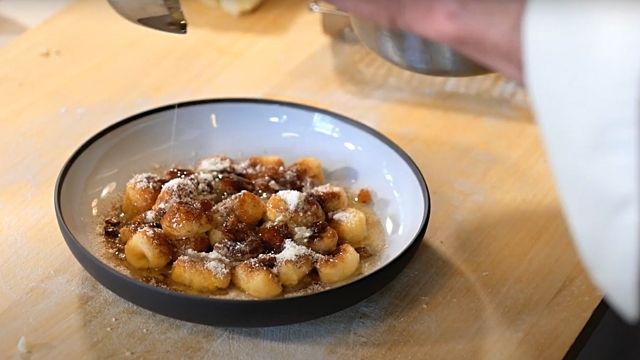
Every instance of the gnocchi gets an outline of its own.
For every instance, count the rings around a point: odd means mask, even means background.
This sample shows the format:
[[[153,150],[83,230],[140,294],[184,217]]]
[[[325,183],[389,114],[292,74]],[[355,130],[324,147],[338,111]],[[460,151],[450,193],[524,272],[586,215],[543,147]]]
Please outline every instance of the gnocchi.
[[[171,259],[173,251],[166,235],[159,229],[145,227],[137,231],[127,242],[124,248],[127,261],[135,267],[139,269],[158,269],[164,267]]]
[[[224,258],[215,252],[207,253],[191,251],[179,257],[173,262],[171,272],[171,279],[179,283],[201,292],[211,292],[220,289],[225,289],[229,286],[231,279],[231,270]]]
[[[248,294],[257,298],[271,298],[279,295],[282,291],[282,285],[277,275],[272,272],[267,266],[261,264],[253,258],[240,264],[233,269],[233,283]]]
[[[282,252],[281,252],[275,256],[276,262],[276,270],[281,283],[286,286],[292,286],[296,285],[310,272],[313,267],[313,261],[314,253],[307,248],[297,244],[290,240],[286,240]]]
[[[341,187],[336,186],[329,184],[325,184],[314,188],[309,192],[320,204],[326,212],[332,212],[336,211],[341,210],[347,207],[348,203],[348,198],[345,190]]]
[[[323,184],[325,180],[321,162],[315,158],[307,157],[309,158],[302,158],[290,166],[295,171],[299,172],[302,177],[307,177],[311,179],[314,184],[318,185]]]
[[[335,213],[334,213],[329,221],[329,225],[336,231],[340,240],[355,246],[359,246],[367,235],[367,230],[366,215],[361,211],[354,208],[348,208]]]
[[[128,218],[132,218],[152,208],[155,203],[157,198],[160,193],[161,187],[160,179],[156,175],[148,173],[136,175],[126,184],[122,207],[123,212]]]
[[[323,230],[317,232],[317,235],[309,239],[309,247],[313,250],[321,254],[325,254],[333,252],[336,248],[338,241],[338,233],[334,229],[327,225]]]
[[[106,220],[103,233],[106,242],[127,265],[156,280],[159,272],[166,286],[182,291],[186,289],[200,293],[219,295],[240,291],[251,297],[265,299],[328,286],[349,279],[362,270],[361,261],[369,261],[382,247],[371,245],[369,224],[378,220],[371,212],[363,212],[365,204],[354,201],[353,193],[348,193],[346,189],[326,182],[322,164],[317,158],[302,158],[287,166],[281,157],[270,155],[251,157],[244,161],[238,161],[226,156],[214,156],[202,160],[192,168],[172,168],[161,175],[148,173],[136,175],[125,185],[119,214]]]
[[[164,231],[169,235],[178,238],[184,238],[205,233],[211,229],[211,225],[206,214],[200,207],[185,203],[175,203],[169,207],[167,211],[161,220],[161,225]]]
[[[284,222],[298,226],[308,226],[316,222],[325,221],[325,214],[320,205],[310,196],[302,192],[294,190],[284,190],[272,195],[267,202],[266,207],[266,218],[271,221],[278,222]]]
[[[316,264],[317,271],[321,280],[326,283],[335,283],[346,279],[355,273],[360,262],[360,256],[352,246],[348,244],[343,244],[338,248],[336,253],[330,256],[325,257]]]

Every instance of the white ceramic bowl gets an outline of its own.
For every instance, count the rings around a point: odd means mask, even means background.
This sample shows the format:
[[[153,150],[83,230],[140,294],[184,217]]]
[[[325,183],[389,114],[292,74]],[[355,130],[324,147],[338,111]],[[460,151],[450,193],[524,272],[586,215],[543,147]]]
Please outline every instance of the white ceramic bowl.
[[[194,322],[230,326],[267,326],[301,321],[332,313],[366,298],[396,276],[414,254],[426,230],[430,209],[430,200],[426,184],[417,167],[406,153],[384,136],[360,123],[337,114],[303,105],[256,99],[216,99],[177,104],[151,110],[120,121],[95,135],[74,153],[61,171],[56,187],[55,206],[61,231],[74,255],[94,278],[122,297],[148,309],[170,316]],[[375,192],[374,208],[386,231],[386,245],[376,269],[346,284],[319,293],[269,300],[231,300],[184,294],[154,287],[123,274],[101,258],[100,238],[96,234],[96,219],[92,211],[102,212],[109,205],[109,194],[121,194],[127,181],[133,174],[152,169],[153,164],[170,165],[174,164],[191,165],[198,159],[215,154],[225,154],[232,157],[243,157],[259,154],[277,154],[287,162],[306,156],[318,157],[325,167],[328,181],[354,188],[367,187]]]

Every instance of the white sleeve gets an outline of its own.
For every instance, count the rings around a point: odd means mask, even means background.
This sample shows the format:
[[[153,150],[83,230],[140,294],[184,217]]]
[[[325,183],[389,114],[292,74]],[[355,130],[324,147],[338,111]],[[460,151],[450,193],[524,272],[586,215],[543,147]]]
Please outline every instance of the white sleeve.
[[[525,14],[523,29],[523,50],[525,77],[565,213],[578,251],[583,262],[595,283],[604,292],[609,304],[628,320],[638,320],[640,313],[639,304],[640,276],[639,190],[640,184],[640,1],[571,1],[529,0]]]

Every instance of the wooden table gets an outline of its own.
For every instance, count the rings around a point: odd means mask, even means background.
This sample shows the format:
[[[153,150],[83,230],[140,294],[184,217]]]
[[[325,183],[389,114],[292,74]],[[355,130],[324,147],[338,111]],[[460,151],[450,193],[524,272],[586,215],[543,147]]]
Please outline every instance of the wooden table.
[[[25,335],[32,358],[234,358],[321,359],[329,358],[406,359],[434,358],[543,359],[562,358],[601,298],[579,263],[565,225],[536,128],[522,92],[495,76],[469,80],[435,79],[407,73],[382,62],[360,46],[337,43],[322,33],[318,16],[307,12],[304,0],[271,0],[254,15],[236,19],[197,1],[185,2],[186,11],[191,27],[188,36],[167,35],[130,24],[111,11],[105,1],[81,0],[0,50],[0,242],[0,357],[13,357],[20,337]],[[420,166],[432,190],[433,212],[427,235],[417,256],[399,278],[368,300],[337,314],[303,324],[267,329],[224,329],[191,324],[156,315],[120,299],[93,280],[72,257],[57,228],[52,204],[54,181],[66,158],[90,135],[124,117],[158,105],[197,98],[236,96],[284,99],[323,107],[346,114],[378,129],[402,146]]]

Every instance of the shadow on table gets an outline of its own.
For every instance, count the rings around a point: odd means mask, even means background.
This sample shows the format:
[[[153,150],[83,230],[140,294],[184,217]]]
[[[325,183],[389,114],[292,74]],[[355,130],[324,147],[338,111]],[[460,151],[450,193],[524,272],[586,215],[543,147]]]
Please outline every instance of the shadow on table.
[[[0,36],[7,39],[4,41],[8,41],[8,39],[15,37],[25,32],[28,28],[24,25],[18,22],[14,19],[1,15],[0,16]],[[4,45],[4,43],[0,41],[0,46]]]
[[[351,103],[363,106],[379,103],[393,103],[409,105],[418,108],[426,108],[468,114],[492,119],[531,123],[533,119],[526,91],[514,82],[495,74],[476,77],[461,78],[437,77],[413,73],[390,64],[360,44],[332,41],[326,46],[321,47],[289,72],[282,84],[273,84],[278,96],[285,96],[292,100],[305,102],[321,100],[322,104]],[[331,81],[320,82],[312,74],[323,74],[332,77]],[[290,79],[296,79],[297,87],[291,87]]]
[[[305,323],[275,328],[253,329],[231,329],[223,330],[236,336],[283,344],[295,344],[321,343],[326,355],[341,357],[351,355],[384,357],[402,354],[417,354],[416,350],[435,348],[447,348],[455,359],[457,343],[465,343],[464,351],[456,355],[473,357],[474,344],[482,340],[483,306],[470,282],[460,270],[433,247],[424,243],[407,268],[393,281],[377,294],[354,306],[332,315]],[[451,294],[451,288],[456,288],[456,294],[462,288],[466,298],[455,299]],[[442,307],[457,307],[453,312]]]
[[[559,207],[555,206],[542,207],[497,213],[479,213],[473,220],[460,223],[452,239],[443,245],[449,247],[457,254],[462,254],[460,259],[465,265],[463,271],[471,276],[479,289],[493,288],[490,299],[483,296],[488,323],[492,330],[504,343],[503,354],[517,354],[515,358],[544,358],[564,355],[554,353],[564,346],[568,348],[573,340],[571,333],[573,325],[577,335],[581,325],[574,325],[575,319],[558,311],[555,320],[543,311],[555,297],[561,298],[563,290],[571,291],[568,276],[576,266],[575,257],[566,256],[574,251],[564,219]],[[572,306],[588,307],[589,299],[574,292]],[[553,326],[564,326],[564,334],[547,330]],[[553,344],[551,348],[536,347],[537,344]],[[475,241],[480,235],[485,239],[482,243]],[[536,234],[535,242],[531,240],[532,234]],[[563,323],[563,315],[567,322]]]
[[[217,328],[174,320],[148,311],[126,302],[101,286],[86,273],[82,279],[82,291],[77,295],[81,310],[84,341],[93,354],[102,357],[129,355],[150,356],[186,353],[195,357],[211,358],[232,357],[263,358],[265,354],[295,358],[312,351],[318,355],[304,358],[344,357],[355,354],[371,356],[410,354],[431,348],[449,351],[454,356],[473,356],[473,350],[480,347],[483,336],[483,306],[472,284],[459,269],[434,248],[424,243],[406,269],[393,281],[378,293],[358,304],[333,315],[299,324],[269,328],[238,329],[234,328]],[[453,298],[449,294],[452,287],[465,294],[464,298]],[[463,352],[456,352],[459,342],[464,342]],[[402,342],[394,334],[401,334]]]
[[[355,356],[379,358],[428,354],[457,358],[495,357],[499,354],[515,354],[526,356],[543,353],[545,349],[533,349],[531,344],[540,343],[524,341],[524,334],[539,337],[553,334],[528,333],[530,326],[540,316],[539,301],[532,301],[542,286],[561,286],[562,278],[553,278],[554,269],[548,268],[549,258],[539,261],[528,259],[527,254],[540,254],[540,247],[565,250],[548,244],[568,236],[558,209],[546,211],[509,212],[504,214],[483,214],[469,222],[461,222],[449,238],[430,239],[424,243],[408,266],[398,277],[379,292],[362,302],[330,316],[299,324],[269,328],[238,329],[209,327],[171,319],[148,311],[126,302],[105,289],[85,274],[76,292],[79,305],[83,340],[89,350],[99,357],[117,357],[129,353],[145,357],[182,354],[200,358],[263,358],[267,355],[271,357],[317,359]],[[548,231],[534,244],[518,244],[518,238],[524,234],[539,231],[544,227]],[[527,272],[544,273],[526,284],[519,280],[524,266]],[[473,242],[477,234],[488,234],[493,241],[480,244]],[[504,254],[504,246],[510,247],[510,258],[491,262],[497,254]],[[556,262],[556,266],[574,266]],[[435,234],[441,234],[443,230],[435,229]],[[455,254],[455,260],[447,254]]]
[[[499,75],[491,74],[482,76],[457,78],[432,76],[418,74],[402,69],[387,62],[360,44],[351,44],[333,40],[329,49],[322,49],[332,53],[334,70],[347,90],[371,98],[436,108],[448,111],[455,111],[496,118],[528,122],[532,121],[527,94],[518,84]]]

